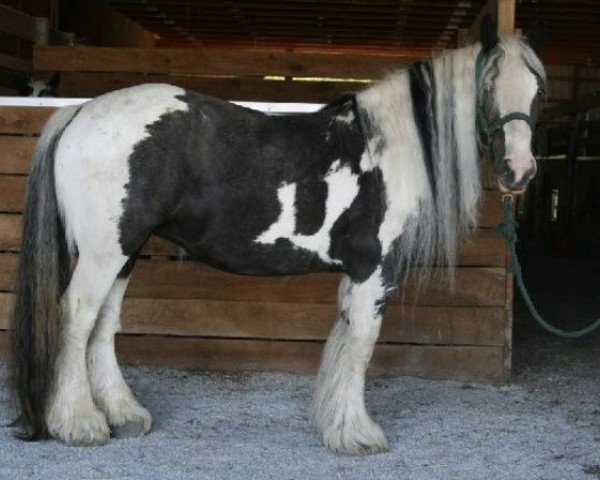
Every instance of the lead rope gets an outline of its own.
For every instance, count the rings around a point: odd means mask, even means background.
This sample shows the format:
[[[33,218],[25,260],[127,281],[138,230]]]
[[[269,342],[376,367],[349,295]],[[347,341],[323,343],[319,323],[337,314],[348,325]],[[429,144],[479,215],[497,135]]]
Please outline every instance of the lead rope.
[[[600,319],[598,319],[583,329],[572,331],[567,331],[554,327],[544,320],[537,310],[530,297],[523,280],[521,266],[516,252],[517,232],[518,223],[515,218],[512,195],[506,194],[502,197],[503,220],[496,228],[496,231],[506,239],[511,257],[511,263],[510,268],[515,278],[521,294],[531,314],[540,326],[547,331],[555,335],[565,338],[580,338],[592,332],[600,327]]]

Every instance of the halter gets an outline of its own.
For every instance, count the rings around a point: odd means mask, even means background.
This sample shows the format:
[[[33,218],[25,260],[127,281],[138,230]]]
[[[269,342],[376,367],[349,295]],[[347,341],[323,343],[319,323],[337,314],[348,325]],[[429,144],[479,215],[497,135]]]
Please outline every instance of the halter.
[[[532,118],[528,115],[522,112],[512,112],[505,115],[490,124],[488,122],[484,115],[482,105],[479,99],[479,90],[481,82],[484,63],[484,55],[481,49],[477,57],[475,65],[476,87],[477,85],[476,100],[476,114],[480,130],[485,136],[487,149],[495,153],[491,145],[494,133],[502,129],[505,124],[514,120],[523,120],[528,124],[532,132],[532,137],[535,130],[535,124]]]

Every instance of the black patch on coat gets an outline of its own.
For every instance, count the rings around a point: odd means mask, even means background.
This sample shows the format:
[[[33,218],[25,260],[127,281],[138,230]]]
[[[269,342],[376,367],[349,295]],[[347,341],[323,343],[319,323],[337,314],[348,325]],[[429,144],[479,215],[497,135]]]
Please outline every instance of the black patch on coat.
[[[359,179],[359,191],[350,207],[337,219],[331,230],[331,244],[329,254],[331,258],[341,260],[345,266],[345,270],[354,282],[362,282],[369,278],[381,261],[381,244],[378,238],[379,228],[383,219],[384,187],[382,172],[378,167],[361,175]]]
[[[491,51],[499,43],[499,39],[497,31],[497,19],[489,13],[486,13],[483,18],[480,25],[480,39],[482,46],[483,53]]]
[[[138,257],[137,253],[130,257],[122,268],[117,276],[118,279],[124,279],[128,278],[132,271],[134,267]]]
[[[430,61],[418,61],[409,69],[410,87],[412,99],[413,114],[421,142],[424,159],[432,194],[435,199],[436,195],[436,186],[433,160],[434,154],[433,149],[434,135],[436,126],[435,121],[435,107],[436,103],[435,92],[435,82],[432,65]]]
[[[299,182],[296,186],[295,208],[296,210],[296,224],[295,233],[301,235],[312,235],[319,231],[324,222],[326,214],[326,202],[328,195],[328,184],[324,181],[309,181]]]
[[[339,161],[339,168],[349,167],[355,175],[360,175],[360,160],[365,148],[365,140],[356,117],[349,123],[334,120],[338,116],[347,116],[355,107],[351,97],[311,114],[271,116],[193,92],[188,92],[179,98],[188,104],[188,111],[172,111],[146,127],[149,136],[136,144],[129,159],[130,179],[120,225],[120,244],[125,255],[133,256],[151,234],[155,233],[177,243],[197,259],[221,269],[242,274],[263,275],[281,275],[333,270],[358,272],[360,279],[372,265],[378,241],[376,236],[382,216],[381,211],[373,213],[373,209],[383,210],[380,192],[365,193],[374,173],[361,180],[361,199],[372,203],[362,205],[356,200],[344,218],[354,217],[368,220],[364,231],[360,225],[346,226],[345,230],[358,236],[355,240],[347,239],[337,247],[345,261],[342,265],[331,265],[322,261],[316,253],[296,246],[284,238],[272,244],[261,244],[254,241],[279,219],[281,208],[276,192],[283,184],[296,183],[300,198],[296,198],[300,211],[299,232],[312,232],[324,217],[323,179],[334,163]],[[357,257],[348,259],[349,244]],[[357,266],[362,262],[368,263],[369,267]]]

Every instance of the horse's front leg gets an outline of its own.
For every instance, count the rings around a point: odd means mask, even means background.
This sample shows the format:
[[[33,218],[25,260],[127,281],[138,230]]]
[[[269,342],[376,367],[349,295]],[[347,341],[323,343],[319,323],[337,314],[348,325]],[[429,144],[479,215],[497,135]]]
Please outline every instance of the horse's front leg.
[[[326,446],[336,452],[351,454],[363,454],[380,452],[388,449],[388,443],[382,430],[370,417],[366,409],[364,398],[365,375],[380,329],[386,292],[379,267],[364,283],[354,283],[347,276],[342,280],[339,290],[339,311],[337,321],[327,341],[317,380],[317,385],[314,406],[314,420],[323,437]]]

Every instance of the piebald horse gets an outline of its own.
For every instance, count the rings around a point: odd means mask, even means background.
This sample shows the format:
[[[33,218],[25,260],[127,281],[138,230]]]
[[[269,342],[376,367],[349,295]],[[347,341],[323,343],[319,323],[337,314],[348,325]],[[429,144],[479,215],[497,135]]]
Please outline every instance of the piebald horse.
[[[384,307],[411,265],[454,264],[458,239],[476,225],[481,186],[478,154],[489,148],[501,191],[522,192],[537,170],[531,148],[537,105],[544,90],[545,74],[537,54],[540,36],[535,32],[527,38],[498,37],[492,19],[485,19],[480,42],[400,70],[356,94],[344,96],[316,113],[272,116],[170,85],[148,84],[111,92],[81,105],[57,110],[45,127],[34,156],[27,201],[12,330],[12,379],[23,435],[31,440],[49,435],[72,445],[105,444],[111,435],[144,435],[151,427],[151,414],[141,406],[124,380],[115,357],[114,337],[119,328],[121,304],[139,251],[151,234],[173,241],[203,263],[231,272],[253,275],[280,275],[332,271],[345,273],[339,288],[339,315],[325,346],[312,413],[325,445],[334,452],[369,453],[387,450],[388,443],[382,429],[369,417],[364,400],[365,373],[378,337]]]

